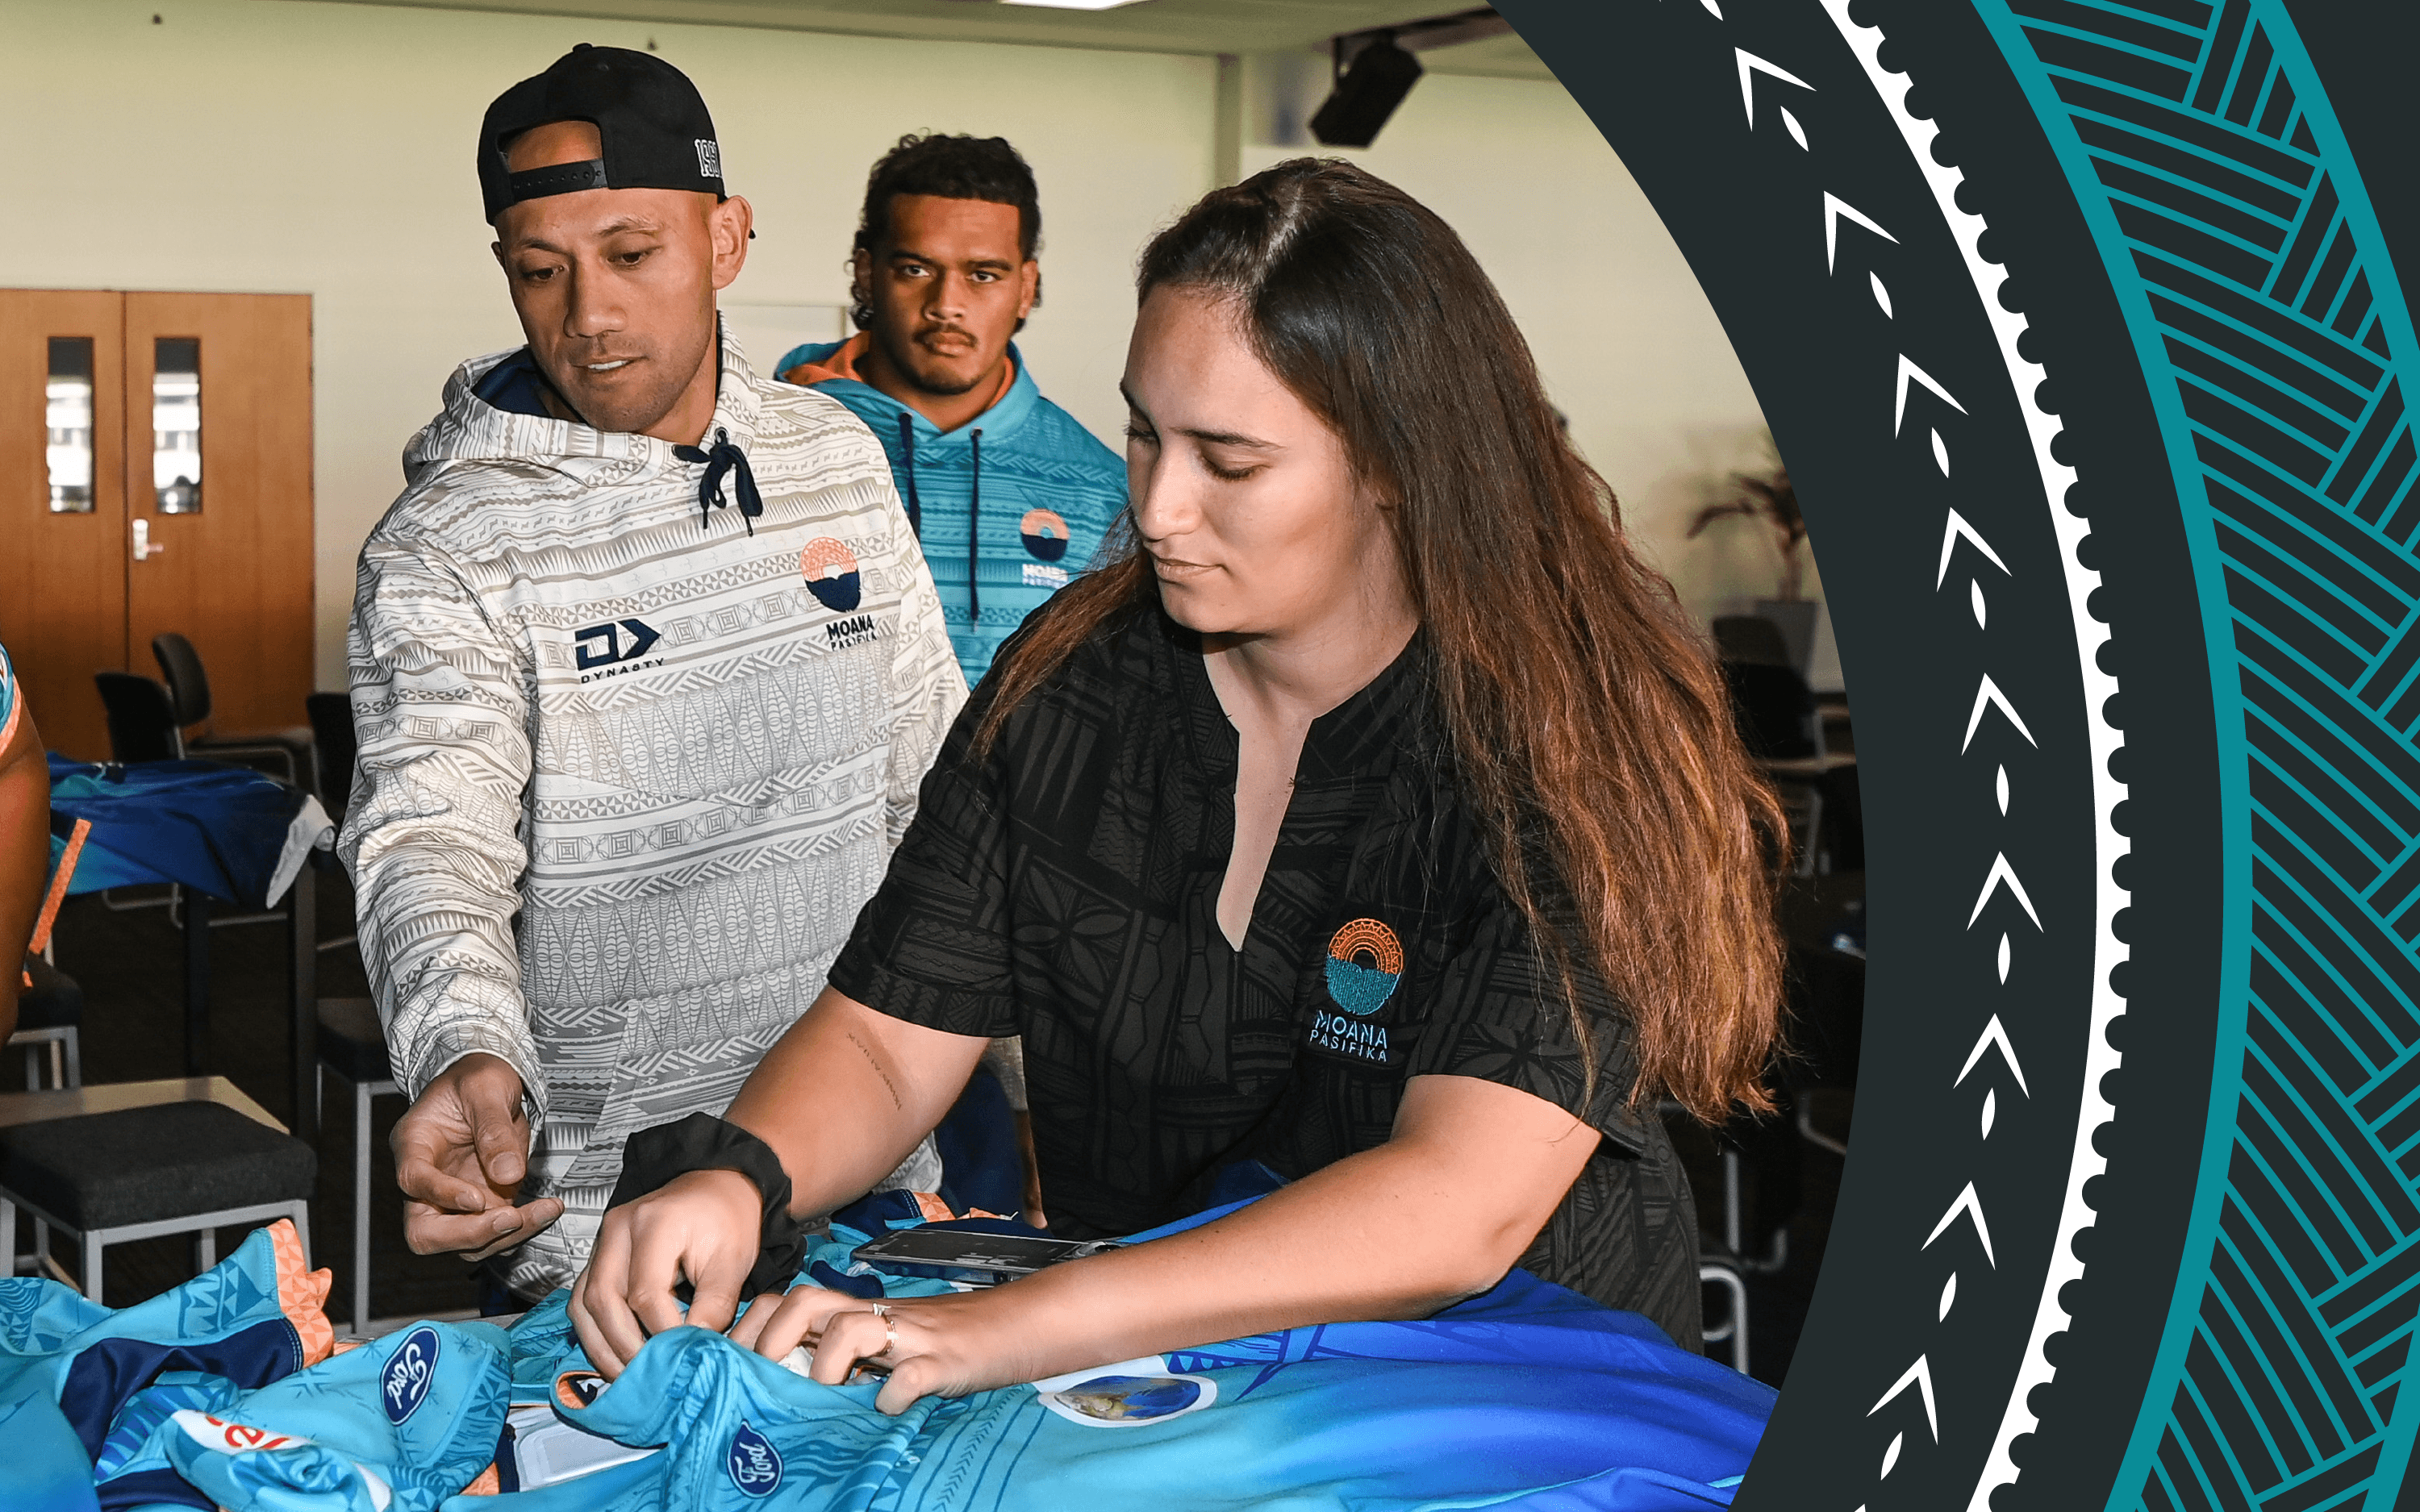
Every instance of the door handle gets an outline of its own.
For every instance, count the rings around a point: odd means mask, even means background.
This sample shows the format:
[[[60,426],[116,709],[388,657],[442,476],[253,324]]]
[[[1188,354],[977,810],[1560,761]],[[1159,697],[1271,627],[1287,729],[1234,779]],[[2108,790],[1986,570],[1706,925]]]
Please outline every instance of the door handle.
[[[138,517],[132,522],[132,556],[133,561],[140,563],[163,552],[166,548],[164,543],[153,543],[149,536],[149,519]]]

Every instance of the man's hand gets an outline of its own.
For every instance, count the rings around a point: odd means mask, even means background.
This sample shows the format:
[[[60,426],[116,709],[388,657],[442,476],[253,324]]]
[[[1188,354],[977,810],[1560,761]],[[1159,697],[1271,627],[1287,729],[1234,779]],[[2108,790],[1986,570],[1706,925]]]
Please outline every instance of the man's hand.
[[[560,1199],[543,1198],[520,1206],[514,1200],[525,1176],[530,1130],[521,1111],[523,1087],[516,1071],[497,1057],[474,1052],[457,1061],[427,1085],[396,1124],[391,1141],[399,1186],[405,1194],[406,1240],[415,1254],[455,1252],[475,1261],[521,1242],[554,1222],[564,1211]]]

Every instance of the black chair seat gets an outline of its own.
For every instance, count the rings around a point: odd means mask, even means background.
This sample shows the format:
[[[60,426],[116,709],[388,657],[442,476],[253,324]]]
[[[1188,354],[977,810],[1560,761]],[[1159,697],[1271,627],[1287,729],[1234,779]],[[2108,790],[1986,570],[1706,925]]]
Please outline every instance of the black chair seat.
[[[82,1232],[311,1197],[316,1180],[316,1154],[309,1147],[219,1103],[182,1102],[100,1113],[0,1129],[0,1186]]]
[[[32,980],[32,986],[22,993],[19,1001],[18,1026],[19,1030],[80,1027],[84,998],[80,985],[39,956],[28,954],[24,965]]]
[[[298,728],[273,731],[232,733],[207,726],[200,733],[184,737],[184,751],[189,758],[222,762],[248,767],[311,792],[315,761],[308,729]]]
[[[273,746],[306,754],[313,748],[314,732],[306,725],[249,732],[224,731],[214,727],[205,735],[188,742],[189,753],[197,754],[213,748]]]
[[[392,1077],[390,1058],[380,1022],[372,1000],[361,998],[322,999],[318,1002],[318,1058],[347,1080],[356,1083],[385,1081]]]

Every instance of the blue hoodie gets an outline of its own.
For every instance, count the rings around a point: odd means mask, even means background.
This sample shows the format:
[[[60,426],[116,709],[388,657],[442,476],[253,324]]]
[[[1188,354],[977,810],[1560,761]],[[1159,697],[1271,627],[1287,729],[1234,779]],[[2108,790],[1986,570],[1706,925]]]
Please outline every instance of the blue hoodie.
[[[921,414],[851,375],[862,336],[850,343],[809,344],[783,354],[774,371],[838,400],[865,422],[883,446],[938,589],[950,639],[970,687],[987,671],[997,648],[1034,609],[1091,563],[1109,528],[1127,504],[1124,460],[1039,393],[1024,357],[1011,345],[1014,378],[1006,393],[971,423],[945,433]],[[970,521],[977,513],[971,556]]]

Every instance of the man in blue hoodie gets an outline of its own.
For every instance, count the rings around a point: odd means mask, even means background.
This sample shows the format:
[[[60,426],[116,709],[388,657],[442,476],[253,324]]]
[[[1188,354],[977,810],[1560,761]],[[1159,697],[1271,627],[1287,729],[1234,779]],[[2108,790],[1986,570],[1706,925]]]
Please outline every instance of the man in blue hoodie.
[[[908,134],[873,167],[854,247],[853,315],[859,332],[844,343],[803,345],[783,356],[775,370],[783,380],[819,389],[861,417],[883,445],[939,590],[950,638],[970,687],[987,671],[997,648],[1036,607],[1088,564],[1127,501],[1124,460],[1041,394],[1012,337],[1040,299],[1038,193],[1030,168],[1003,138]]]

